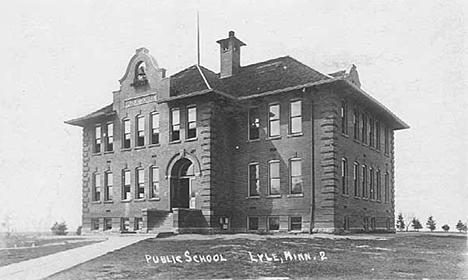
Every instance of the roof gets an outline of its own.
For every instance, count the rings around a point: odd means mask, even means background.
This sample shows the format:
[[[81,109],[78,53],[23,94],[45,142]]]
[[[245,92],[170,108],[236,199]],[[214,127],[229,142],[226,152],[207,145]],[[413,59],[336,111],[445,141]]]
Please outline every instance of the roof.
[[[115,114],[115,112],[113,109],[113,103],[112,103],[108,105],[91,113],[79,118],[73,119],[64,122],[71,125],[82,126],[84,125],[86,121],[100,117],[105,116],[109,116]]]
[[[215,73],[202,66],[198,65],[194,65],[175,74],[170,77],[170,96],[178,96],[185,95],[190,93],[203,91],[212,89],[227,93],[227,89]]]
[[[252,95],[260,93],[309,83],[313,83],[331,78],[303,64],[289,56],[285,56],[262,62],[241,67],[235,75],[221,79],[226,86],[231,94],[238,97]]]

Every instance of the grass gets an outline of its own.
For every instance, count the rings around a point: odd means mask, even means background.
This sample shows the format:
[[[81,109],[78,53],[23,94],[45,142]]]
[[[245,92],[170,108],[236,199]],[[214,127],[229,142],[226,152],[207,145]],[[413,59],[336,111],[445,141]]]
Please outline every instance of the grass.
[[[98,240],[94,239],[86,239],[74,236],[76,237],[59,236],[61,237],[48,236],[34,233],[22,234],[14,233],[16,234],[3,234],[0,238],[0,253],[2,257],[0,259],[0,267],[48,255],[75,248],[88,245],[102,241],[102,239]]]
[[[203,238],[187,240],[190,236],[161,239],[149,239],[108,254],[52,276],[48,279],[201,279],[220,279],[224,278],[245,279],[268,277],[331,279],[420,279],[424,278],[435,279],[457,279],[466,277],[466,262],[467,242],[466,235],[450,236],[423,234],[377,235],[378,239],[365,239],[366,235],[353,236],[349,238],[312,238],[297,236],[286,237],[280,236],[252,236],[248,238],[244,235],[224,237],[218,236],[211,239]],[[187,250],[191,256],[198,255],[210,256],[222,255],[227,261],[209,262],[188,262],[185,254]],[[275,254],[284,260],[274,261],[252,262],[249,252],[258,260],[257,254],[267,253],[270,259]],[[285,251],[293,254],[308,253],[312,256],[310,260],[286,259]],[[326,259],[322,260],[320,252],[324,252]],[[160,260],[163,255],[165,264]],[[169,257],[171,263],[166,262]],[[176,261],[178,255],[180,262]],[[146,255],[151,256],[149,260]]]

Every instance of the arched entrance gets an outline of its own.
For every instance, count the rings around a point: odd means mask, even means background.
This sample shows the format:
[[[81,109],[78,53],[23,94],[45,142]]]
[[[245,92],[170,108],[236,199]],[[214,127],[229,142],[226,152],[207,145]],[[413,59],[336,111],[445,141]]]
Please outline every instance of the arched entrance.
[[[171,188],[170,195],[171,198],[170,203],[170,209],[177,208],[195,208],[195,193],[192,186],[194,177],[195,177],[194,170],[194,165],[189,159],[185,158],[181,158],[176,162],[172,168],[171,172],[170,181]]]

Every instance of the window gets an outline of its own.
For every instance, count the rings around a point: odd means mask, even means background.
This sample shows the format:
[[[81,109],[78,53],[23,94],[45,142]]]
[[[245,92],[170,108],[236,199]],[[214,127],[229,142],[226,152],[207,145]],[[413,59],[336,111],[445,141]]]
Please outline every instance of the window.
[[[104,218],[104,230],[112,230],[112,218]]]
[[[278,161],[272,161],[270,162],[269,163],[269,174],[268,172],[269,178],[269,189],[268,194],[271,195],[280,195],[280,162]]]
[[[248,230],[258,230],[258,226],[259,220],[258,222],[258,217],[248,217]]]
[[[128,119],[124,119],[123,122],[124,133],[123,134],[123,148],[130,148],[131,144],[131,135],[130,120]]]
[[[106,145],[106,151],[113,151],[113,143],[114,141],[113,136],[114,124],[112,123],[107,123],[107,128]]]
[[[275,216],[271,216],[273,217],[268,217],[268,229],[271,231],[275,230],[279,230],[280,228],[280,224],[279,217]]]
[[[347,176],[348,172],[347,168],[347,160],[346,158],[342,158],[341,171],[342,189],[342,194],[348,194]]]
[[[302,217],[291,217],[290,220],[290,230],[297,231],[301,231],[302,229]]]
[[[341,131],[342,133],[347,135],[348,133],[347,115],[347,102],[346,100],[342,100],[341,105]]]
[[[390,218],[386,218],[386,229],[389,230],[390,230],[390,226],[391,222],[390,224]]]
[[[359,135],[360,131],[359,126],[359,113],[357,109],[354,109],[353,121],[354,129],[354,138],[355,140],[359,140]]]
[[[367,190],[367,169],[366,165],[362,165],[362,196],[363,198],[367,198],[368,197]]]
[[[367,117],[365,113],[362,113],[362,135],[361,139],[364,144],[367,144],[368,130]]]
[[[140,168],[136,170],[136,199],[141,199],[145,197],[145,192],[144,177],[144,173],[145,175],[144,169]]]
[[[377,150],[380,150],[381,144],[380,145],[381,141],[381,136],[380,123],[377,119],[375,122],[375,127],[376,135],[375,133],[376,141],[375,140],[376,144],[376,146],[375,144]]]
[[[374,130],[375,128],[373,119],[370,116],[369,121],[369,143],[370,147],[374,147]]]
[[[106,172],[105,175],[105,200],[108,201],[112,201],[113,199],[113,173],[111,172]]]
[[[377,170],[376,173],[376,179],[377,183],[376,188],[376,192],[377,200],[381,201],[381,177],[380,170]]]
[[[295,101],[291,101],[290,106],[290,134],[297,134],[302,132],[302,118],[301,114],[302,108],[301,104],[302,104],[301,100],[297,100]]]
[[[344,216],[343,221],[343,228],[345,231],[349,230],[349,216]]]
[[[259,136],[260,128],[259,107],[250,107],[249,110],[248,114],[249,120],[249,140],[255,140],[259,139],[260,135]]]
[[[100,126],[99,124],[95,126],[94,143],[94,153],[100,153],[101,151],[101,124]]]
[[[93,201],[100,201],[101,187],[101,175],[98,173],[94,173],[93,184],[93,189],[92,193],[93,197]]]
[[[355,162],[354,164],[353,177],[354,190],[354,194],[357,198],[359,195],[359,163]]]
[[[370,228],[371,230],[375,230],[376,228],[376,224],[375,217],[371,217],[370,224]]]
[[[145,62],[141,62],[137,65],[136,70],[136,80],[139,81],[143,81],[147,79],[146,74],[146,66]]]
[[[227,51],[229,50],[229,46],[228,41],[222,41],[221,43],[221,47],[223,51]]]
[[[259,196],[260,183],[259,180],[259,167],[258,163],[251,163],[253,164],[249,164],[249,196]]]
[[[137,136],[136,142],[136,146],[144,146],[145,144],[145,117],[143,116],[137,116],[136,128]]]
[[[91,230],[99,230],[99,219],[91,219]]]
[[[363,227],[365,231],[368,231],[369,229],[369,218],[367,217],[365,217],[363,221]]]
[[[390,200],[390,190],[389,173],[387,172],[386,171],[384,180],[385,188],[385,202],[389,202]]]
[[[131,198],[131,185],[130,170],[123,170],[122,173],[122,199],[125,200],[130,200]]]
[[[280,105],[278,104],[271,104],[269,107],[269,137],[275,137],[280,136]]]
[[[160,168],[152,166],[150,170],[150,177],[151,185],[150,194],[150,198],[159,198],[160,194],[159,193],[159,169]]]
[[[170,141],[179,141],[180,139],[180,112],[179,108],[173,108],[171,111],[171,126],[170,137]]]
[[[374,169],[371,167],[369,170],[370,175],[369,173],[370,179],[369,177],[370,193],[370,197],[371,199],[375,199],[376,197],[374,181]]]
[[[140,217],[136,217],[134,220],[134,230],[142,230],[143,226],[143,219]]]
[[[195,106],[194,106],[187,108],[187,122],[188,126],[187,135],[187,139],[192,139],[197,137],[197,110]]]
[[[121,218],[121,231],[124,232],[128,232],[130,228],[130,222],[129,218]]]
[[[151,125],[151,136],[150,143],[153,144],[159,144],[159,114],[157,113],[152,113],[150,117]]]
[[[291,194],[302,194],[302,164],[301,159],[291,159],[290,162],[290,174],[291,190]]]
[[[389,140],[390,136],[389,133],[390,135],[389,129],[386,125],[385,127],[384,134],[384,150],[385,154],[389,155],[389,150],[390,142],[389,144],[390,138]]]

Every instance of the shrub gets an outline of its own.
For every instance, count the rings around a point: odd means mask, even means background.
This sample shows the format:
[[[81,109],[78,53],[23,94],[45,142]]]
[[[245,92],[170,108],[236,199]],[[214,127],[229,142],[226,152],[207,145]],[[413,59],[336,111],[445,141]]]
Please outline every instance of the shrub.
[[[68,234],[67,230],[67,226],[65,222],[60,222],[62,223],[55,222],[53,226],[51,228],[53,234],[56,235],[66,235]]]

